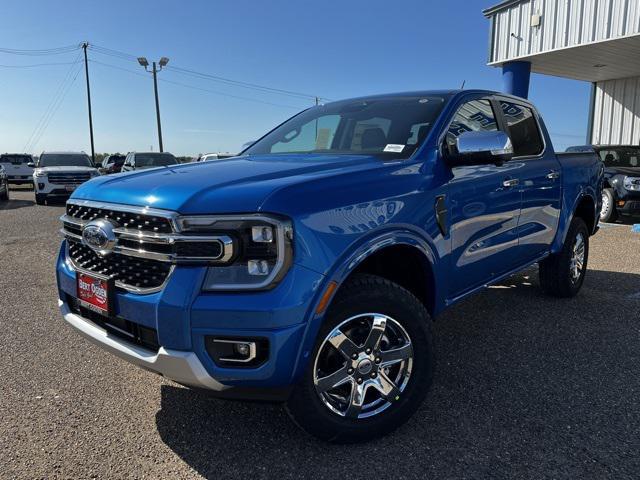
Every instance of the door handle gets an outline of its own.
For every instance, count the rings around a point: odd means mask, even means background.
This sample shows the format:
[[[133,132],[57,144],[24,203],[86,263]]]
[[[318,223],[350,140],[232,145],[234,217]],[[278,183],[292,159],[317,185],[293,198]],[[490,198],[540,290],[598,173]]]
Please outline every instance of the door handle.
[[[503,187],[507,187],[508,188],[513,187],[519,185],[519,179],[507,179],[502,182]]]
[[[554,180],[559,178],[560,176],[560,172],[556,171],[550,171],[546,176],[547,180],[548,179]]]

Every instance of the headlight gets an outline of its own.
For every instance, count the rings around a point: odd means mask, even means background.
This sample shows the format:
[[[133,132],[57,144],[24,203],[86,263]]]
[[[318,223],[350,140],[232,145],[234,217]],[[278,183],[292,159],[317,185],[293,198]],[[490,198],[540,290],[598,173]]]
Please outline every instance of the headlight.
[[[233,239],[233,253],[228,263],[209,266],[203,288],[210,291],[221,290],[261,290],[273,288],[280,281],[287,271],[293,258],[292,245],[293,232],[291,222],[283,218],[267,215],[243,215],[239,216],[187,216],[176,219],[180,232],[204,235],[225,235]]]
[[[624,178],[624,182],[623,184],[625,189],[632,191],[640,191],[640,177],[633,177],[625,176]]]
[[[34,175],[37,177],[46,177],[47,175],[47,173],[42,170],[35,170]]]

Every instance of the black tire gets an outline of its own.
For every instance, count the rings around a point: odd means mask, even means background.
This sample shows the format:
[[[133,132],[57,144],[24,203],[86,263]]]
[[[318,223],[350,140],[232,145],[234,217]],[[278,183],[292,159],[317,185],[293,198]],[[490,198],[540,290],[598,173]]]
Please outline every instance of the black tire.
[[[603,199],[602,209],[600,215],[600,221],[605,222],[615,222],[618,217],[613,190],[610,188],[604,188],[602,194]]]
[[[331,304],[317,337],[317,341],[302,379],[294,389],[286,405],[287,411],[296,424],[308,433],[324,440],[337,443],[352,443],[371,440],[389,433],[407,421],[423,402],[432,382],[434,363],[431,329],[431,319],[423,304],[410,292],[396,284],[377,276],[360,274],[355,276],[342,287]],[[315,363],[325,339],[337,326],[347,319],[368,313],[375,313],[387,316],[401,326],[411,343],[412,353],[410,375],[401,393],[396,392],[384,403],[387,408],[366,418],[349,418],[332,411],[323,401],[315,389],[314,378]],[[350,379],[362,374],[358,366]],[[379,369],[381,380],[386,374],[381,364]],[[373,396],[380,394],[374,389]]]
[[[46,201],[46,195],[38,194],[35,195],[35,200],[37,205],[45,205]]]
[[[544,292],[550,295],[558,297],[567,298],[575,296],[578,292],[583,284],[587,269],[589,248],[589,233],[585,223],[580,217],[574,217],[571,222],[561,251],[548,257],[539,263],[539,276],[540,284]],[[572,261],[574,254],[574,250],[581,235],[584,245],[584,255],[581,268],[578,276],[575,275],[572,268]]]
[[[0,195],[0,201],[8,201],[9,199],[9,187],[6,183],[4,192]]]

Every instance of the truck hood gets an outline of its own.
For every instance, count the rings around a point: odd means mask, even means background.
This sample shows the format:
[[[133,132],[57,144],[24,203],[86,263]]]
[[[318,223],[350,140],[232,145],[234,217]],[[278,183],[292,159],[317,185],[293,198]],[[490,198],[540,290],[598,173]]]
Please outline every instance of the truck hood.
[[[281,188],[320,177],[337,175],[375,168],[384,164],[382,160],[371,156],[359,155],[287,154],[273,155],[245,156],[211,162],[201,162],[100,177],[84,184],[76,190],[71,198],[103,202],[168,209],[185,214],[246,213],[259,211],[262,204],[272,193]]]
[[[640,177],[640,167],[605,167],[605,172],[610,175],[623,175],[635,177]]]
[[[66,172],[75,173],[92,172],[98,170],[94,167],[74,166],[52,166],[50,167],[38,167],[37,170],[49,173]]]

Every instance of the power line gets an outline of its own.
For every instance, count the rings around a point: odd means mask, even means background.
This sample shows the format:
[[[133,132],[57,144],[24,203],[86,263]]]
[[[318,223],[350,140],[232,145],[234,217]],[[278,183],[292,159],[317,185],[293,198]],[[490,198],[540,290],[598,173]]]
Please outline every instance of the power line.
[[[301,98],[315,101],[316,95],[269,87],[252,83],[235,80],[215,75],[208,74],[173,66],[167,66],[167,69],[184,75],[188,75],[203,79],[215,81],[234,86],[251,89],[258,90],[265,92]]]
[[[66,74],[42,115],[28,139],[23,151],[27,152],[36,145],[34,142],[47,121],[50,113],[55,107],[58,100],[63,93],[69,81],[74,70],[74,65],[78,64],[81,57],[81,53],[79,53]]]
[[[177,73],[190,76],[197,78],[221,83],[232,86],[256,90],[266,93],[278,94],[315,101],[316,98],[323,100],[330,100],[330,99],[311,94],[276,88],[258,84],[236,80],[220,76],[168,65],[164,70],[171,70]],[[107,48],[92,44],[91,47],[96,53],[107,55],[127,61],[137,62],[137,56],[129,53]]]
[[[54,117],[65,98],[71,87],[74,83],[82,69],[81,67],[77,69],[75,74],[71,80],[68,84],[66,90],[62,94],[57,104],[53,109],[36,139],[35,138],[31,148],[33,149],[40,141],[51,121]]]
[[[55,55],[67,53],[80,49],[80,45],[70,45],[68,46],[51,48],[47,49],[18,49],[0,48],[0,53],[10,54],[14,55],[31,56],[38,56]]]
[[[29,68],[47,66],[52,66],[71,65],[75,63],[76,62],[53,62],[51,63],[40,63],[36,64],[16,65],[10,65],[0,64],[0,68]]]
[[[232,98],[280,107],[298,110],[305,108],[303,107],[288,105],[265,101],[258,99],[230,94],[187,84],[161,78],[160,81],[192,89]],[[122,67],[108,63],[90,59],[89,62],[123,71],[146,78],[151,78],[142,73]]]

